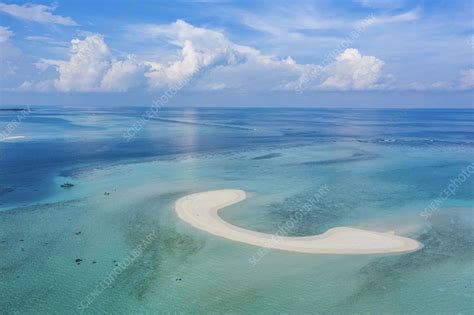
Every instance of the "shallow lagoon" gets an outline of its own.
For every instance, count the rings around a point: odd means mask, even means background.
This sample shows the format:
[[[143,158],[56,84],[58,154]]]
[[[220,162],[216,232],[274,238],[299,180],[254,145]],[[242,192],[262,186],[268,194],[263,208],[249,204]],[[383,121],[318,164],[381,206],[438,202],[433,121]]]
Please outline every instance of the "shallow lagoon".
[[[67,115],[47,109],[38,109],[14,132],[27,138],[12,142],[0,142],[3,157],[0,185],[15,189],[1,194],[0,231],[1,309],[8,313],[145,313],[149,312],[222,313],[381,313],[471,313],[474,308],[474,251],[473,180],[470,176],[427,220],[421,213],[461,171],[473,162],[472,111],[440,111],[270,110],[187,110],[162,112],[165,119],[193,121],[197,124],[151,120],[133,141],[127,142],[120,136],[141,113],[139,109],[116,112],[74,112]],[[395,231],[422,241],[426,247],[417,252],[403,255],[309,255],[270,250],[255,266],[248,261],[259,248],[214,237],[185,224],[176,217],[172,204],[180,197],[194,192],[223,188],[238,188],[248,192],[248,200],[222,211],[223,218],[237,225],[266,232],[275,232],[324,184],[330,191],[290,233],[294,235],[312,235],[340,225]],[[151,232],[156,236],[143,252],[81,311],[80,304]],[[70,190],[59,186],[66,181],[76,184]],[[3,114],[2,121],[8,121],[13,114]]]

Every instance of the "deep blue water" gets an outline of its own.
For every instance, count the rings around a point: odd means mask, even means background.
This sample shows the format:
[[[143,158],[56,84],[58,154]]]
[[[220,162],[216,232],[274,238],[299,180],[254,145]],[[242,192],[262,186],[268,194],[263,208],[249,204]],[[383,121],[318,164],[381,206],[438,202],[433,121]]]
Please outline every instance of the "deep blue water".
[[[143,107],[108,110],[64,109],[40,107],[34,109],[11,134],[27,136],[22,141],[0,142],[0,187],[7,187],[14,191],[1,194],[1,203],[5,206],[37,200],[49,194],[48,185],[53,177],[78,165],[95,164],[103,165],[137,159],[164,157],[178,154],[240,149],[241,150],[269,146],[286,146],[305,145],[328,141],[355,141],[374,142],[387,141],[387,145],[428,146],[438,146],[447,143],[455,143],[464,146],[472,146],[474,139],[474,110],[464,109],[448,110],[432,109],[309,109],[273,108],[219,109],[211,108],[189,109],[165,109],[160,111],[158,117],[147,122],[130,142],[122,136],[149,108]],[[19,112],[1,112],[0,120],[4,126],[16,118]],[[186,130],[192,130],[193,140],[189,141]]]

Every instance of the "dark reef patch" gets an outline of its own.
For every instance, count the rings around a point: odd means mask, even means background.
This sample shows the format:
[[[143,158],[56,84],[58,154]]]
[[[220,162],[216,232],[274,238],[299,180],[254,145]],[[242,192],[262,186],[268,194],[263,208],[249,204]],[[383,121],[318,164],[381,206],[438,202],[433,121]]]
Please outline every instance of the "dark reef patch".
[[[353,162],[363,161],[375,159],[378,155],[376,154],[371,153],[363,151],[359,151],[361,152],[357,152],[353,153],[350,157],[331,159],[318,161],[314,161],[304,162],[300,164],[302,165],[326,165],[339,164]]]
[[[356,205],[348,199],[342,201],[338,192],[329,190],[326,194],[319,198],[315,198],[315,191],[309,191],[287,198],[282,202],[269,204],[267,212],[270,218],[267,222],[275,222],[271,230],[264,232],[275,233],[282,226],[288,225],[287,223],[293,218],[297,218],[296,212],[302,213],[302,217],[298,220],[291,229],[285,230],[288,236],[302,236],[319,234],[324,232],[335,224],[342,217],[350,218],[350,210]],[[312,207],[306,210],[302,207],[311,200]]]
[[[252,160],[259,160],[270,159],[282,156],[282,154],[280,153],[271,153],[267,154],[259,156],[252,158]]]
[[[4,194],[9,193],[14,191],[15,189],[11,187],[3,186],[0,185],[0,196],[2,196]]]
[[[424,246],[421,250],[407,254],[381,257],[371,262],[360,269],[358,274],[362,279],[362,283],[356,292],[345,301],[344,304],[353,305],[368,296],[385,294],[387,290],[393,289],[399,286],[406,285],[417,273],[451,261],[455,259],[460,266],[472,264],[474,260],[474,229],[472,225],[466,224],[459,213],[448,213],[430,218],[431,227],[427,229],[417,238]]]
[[[132,294],[139,300],[143,300],[146,296],[152,286],[158,281],[165,281],[170,273],[174,273],[181,265],[189,263],[189,259],[203,248],[205,242],[189,235],[178,232],[173,226],[169,226],[163,223],[157,215],[160,211],[167,211],[179,197],[188,194],[188,192],[173,192],[154,196],[139,202],[133,208],[138,210],[128,215],[123,227],[128,243],[134,248],[141,244],[150,234],[154,234],[149,244],[142,247],[143,250],[133,263],[126,269],[117,281],[117,286],[129,286],[133,288]]]

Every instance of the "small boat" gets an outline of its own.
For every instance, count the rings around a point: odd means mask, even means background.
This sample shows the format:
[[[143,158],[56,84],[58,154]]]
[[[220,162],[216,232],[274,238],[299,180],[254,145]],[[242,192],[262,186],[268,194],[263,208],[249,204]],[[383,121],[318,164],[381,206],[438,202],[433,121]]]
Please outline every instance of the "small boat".
[[[60,186],[63,188],[69,188],[74,187],[74,184],[67,182],[63,184]]]

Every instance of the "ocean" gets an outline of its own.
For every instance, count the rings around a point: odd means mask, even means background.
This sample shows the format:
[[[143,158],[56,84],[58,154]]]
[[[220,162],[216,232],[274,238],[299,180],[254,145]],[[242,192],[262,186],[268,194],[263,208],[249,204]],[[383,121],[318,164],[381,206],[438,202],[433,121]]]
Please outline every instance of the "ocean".
[[[327,109],[273,108],[168,108],[160,110],[156,117],[143,119],[146,107],[104,109],[56,107],[36,107],[25,113],[1,110],[0,170],[0,314],[119,314],[174,313],[215,314],[239,313],[286,314],[473,314],[474,308],[474,109]],[[247,200],[220,211],[224,219],[240,227],[275,234],[322,186],[329,189],[292,228],[284,231],[290,236],[315,235],[337,226],[346,226],[394,232],[418,240],[425,246],[416,252],[394,255],[319,255],[270,250],[252,260],[259,248],[217,237],[188,225],[176,216],[173,203],[186,194],[224,188],[246,190]],[[70,182],[74,187],[61,187]]]

